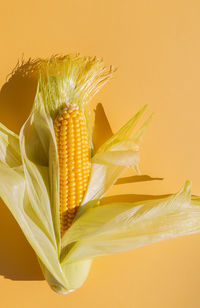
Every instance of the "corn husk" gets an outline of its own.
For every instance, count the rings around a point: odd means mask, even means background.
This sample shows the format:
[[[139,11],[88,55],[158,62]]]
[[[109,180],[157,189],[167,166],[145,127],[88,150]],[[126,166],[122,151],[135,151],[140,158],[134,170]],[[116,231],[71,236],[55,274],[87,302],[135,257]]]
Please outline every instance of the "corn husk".
[[[117,203],[101,205],[99,201],[127,167],[131,166],[134,170],[138,170],[139,160],[139,146],[140,140],[151,118],[147,119],[137,131],[136,125],[146,109],[146,105],[134,116],[115,134],[95,152],[92,142],[92,128],[88,111],[88,102],[93,96],[112,76],[114,70],[103,66],[102,60],[95,58],[83,58],[76,56],[68,56],[64,57],[54,57],[42,63],[34,104],[30,115],[24,124],[18,136],[0,123],[0,195],[17,221],[23,232],[36,254],[45,277],[51,288],[56,292],[64,294],[79,288],[84,282],[88,275],[92,261],[95,257],[120,252],[165,239],[193,233],[199,231],[200,213],[199,198],[191,199],[190,182],[186,182],[185,186],[176,194],[160,200],[148,200],[136,203]],[[65,105],[76,104],[83,113],[87,123],[91,152],[91,174],[87,190],[81,206],[71,226],[62,238],[60,234],[59,195],[59,169],[57,148],[53,124],[56,115]]]

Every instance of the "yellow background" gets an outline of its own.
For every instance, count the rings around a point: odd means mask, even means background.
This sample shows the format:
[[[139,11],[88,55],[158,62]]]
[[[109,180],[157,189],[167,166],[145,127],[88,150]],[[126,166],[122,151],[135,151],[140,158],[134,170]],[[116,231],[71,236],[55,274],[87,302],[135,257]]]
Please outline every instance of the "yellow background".
[[[146,102],[149,106],[147,114],[156,112],[143,140],[141,150],[141,171],[145,178],[131,178],[133,182],[115,185],[106,197],[105,201],[110,200],[110,195],[126,194],[126,200],[135,200],[150,195],[162,195],[175,192],[181,187],[186,179],[191,179],[193,183],[193,194],[200,194],[199,176],[200,144],[199,138],[200,126],[200,86],[200,1],[172,0],[166,1],[146,0],[77,0],[37,1],[8,0],[0,3],[0,84],[2,88],[0,94],[0,121],[17,133],[29,113],[34,96],[34,88],[28,79],[19,77],[5,84],[6,78],[24,54],[24,59],[50,56],[57,53],[62,54],[79,52],[83,55],[94,55],[103,57],[106,65],[112,64],[119,68],[114,79],[94,98],[93,105],[101,103],[112,130],[116,131],[124,123]],[[17,225],[5,206],[1,203],[0,214],[0,307],[19,308],[43,307],[132,308],[200,308],[200,235],[193,235],[159,243],[116,255],[95,259],[89,276],[83,287],[75,292],[65,296],[54,294],[43,279],[34,254]],[[130,169],[124,176],[132,176]],[[104,133],[98,139],[103,142]]]

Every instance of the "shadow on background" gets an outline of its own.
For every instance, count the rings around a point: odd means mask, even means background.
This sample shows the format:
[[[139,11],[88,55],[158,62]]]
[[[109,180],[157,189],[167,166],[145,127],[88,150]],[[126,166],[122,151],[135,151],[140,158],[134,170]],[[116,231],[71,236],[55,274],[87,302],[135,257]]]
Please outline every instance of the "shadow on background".
[[[115,185],[120,184],[130,183],[139,182],[152,181],[159,180],[163,180],[163,178],[157,177],[152,177],[148,175],[135,175],[137,176],[132,176],[120,178],[115,182]]]
[[[97,151],[100,146],[111,137],[112,137],[113,133],[107,117],[104,110],[103,105],[100,103],[98,103],[94,111],[95,113],[94,127],[93,134],[93,142],[95,151]]]
[[[0,199],[0,244],[1,248],[0,259],[0,275],[13,280],[42,280],[44,279],[41,271],[35,254],[22,232],[19,226],[8,209],[4,203]]]
[[[104,204],[118,202],[136,202],[148,200],[155,200],[165,198],[170,196],[170,194],[166,195],[151,195],[133,194],[126,194],[122,195],[116,195],[105,197],[101,199],[101,204]]]
[[[161,199],[170,196],[169,194],[167,195],[151,195],[133,194],[124,194],[120,195],[116,195],[105,197],[101,199],[101,204],[113,203],[114,202],[137,202],[146,200],[150,200]],[[157,177],[153,177],[146,175],[139,175],[137,176],[133,176],[120,178],[116,181],[115,185],[118,184],[133,183],[146,181],[163,180],[163,178]]]
[[[16,133],[18,133],[21,127],[27,118],[30,113],[36,92],[38,72],[38,69],[41,63],[40,59],[34,61],[30,59],[25,62],[22,58],[21,63],[18,62],[16,66],[11,73],[7,78],[7,82],[3,85],[0,91],[0,120],[3,124]]]
[[[42,280],[44,279],[35,254],[33,250],[27,241],[20,228],[10,212],[4,204],[2,200],[0,200],[0,244],[1,248],[0,257],[0,275],[13,280]],[[0,122],[16,133],[18,133],[21,127],[29,115],[34,99],[37,85],[38,67],[40,64],[40,60],[33,61],[30,59],[26,62],[22,61],[18,63],[8,78],[7,82],[2,87],[0,91]]]

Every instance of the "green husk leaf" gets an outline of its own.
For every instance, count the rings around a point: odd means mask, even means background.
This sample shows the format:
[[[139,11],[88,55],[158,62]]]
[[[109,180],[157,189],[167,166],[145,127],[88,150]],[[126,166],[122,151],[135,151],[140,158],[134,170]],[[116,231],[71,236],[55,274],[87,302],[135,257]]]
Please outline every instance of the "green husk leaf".
[[[56,292],[62,294],[66,294],[73,291],[78,288],[82,286],[82,285],[86,279],[89,273],[92,262],[92,260],[86,260],[75,262],[73,262],[69,264],[61,264],[63,274],[67,277],[67,281],[68,281],[67,287],[63,285],[57,280],[55,275],[53,275],[41,261],[42,260],[38,259],[39,262],[43,273],[45,278],[49,284],[52,289]]]
[[[83,201],[81,205],[86,205],[89,201],[94,200],[100,199],[114,183],[120,176],[126,168],[131,166],[134,170],[138,170],[139,158],[139,146],[136,142],[135,137],[136,136],[138,142],[138,135],[142,136],[147,126],[150,121],[150,118],[146,121],[138,131],[131,137],[134,128],[145,110],[147,106],[145,106],[135,115],[115,134],[106,142],[101,146],[97,152],[92,158],[91,175],[87,190]]]
[[[98,149],[97,153],[102,152],[104,152],[109,149],[114,145],[120,142],[130,138],[133,131],[141,117],[145,111],[147,107],[147,105],[144,105],[126,124],[119,129],[117,133],[116,133],[108,140]]]
[[[7,166],[14,167],[19,166],[22,164],[19,147],[19,138],[16,134],[11,131],[1,123],[0,124],[0,162],[6,165]]]
[[[68,283],[62,272],[60,264],[58,259],[57,250],[41,227],[40,222],[35,214],[31,205],[29,201],[28,195],[25,188],[25,181],[23,171],[23,169],[18,167],[14,168],[9,168],[0,163],[0,179],[1,183],[0,188],[0,195],[3,200],[8,207],[11,212],[20,226],[30,244],[35,251],[38,256],[49,271],[53,273],[54,277],[59,281],[60,285],[67,287]]]
[[[79,217],[71,227],[65,237],[65,242],[63,242],[63,246],[71,243],[75,243],[63,261],[63,263],[93,258],[104,255],[111,254],[128,250],[162,240],[194,233],[200,231],[200,199],[193,201],[190,194],[191,183],[188,181],[182,189],[178,193],[166,198],[158,200],[150,200],[134,203],[117,203],[109,204],[92,208],[87,211],[80,217]]]
[[[31,205],[40,222],[40,225],[52,242],[53,245],[57,246],[54,230],[53,220],[52,216],[51,207],[50,192],[48,160],[49,148],[49,133],[41,114],[33,112],[22,128],[20,134],[20,143],[21,153],[25,177],[27,189],[28,194]]]

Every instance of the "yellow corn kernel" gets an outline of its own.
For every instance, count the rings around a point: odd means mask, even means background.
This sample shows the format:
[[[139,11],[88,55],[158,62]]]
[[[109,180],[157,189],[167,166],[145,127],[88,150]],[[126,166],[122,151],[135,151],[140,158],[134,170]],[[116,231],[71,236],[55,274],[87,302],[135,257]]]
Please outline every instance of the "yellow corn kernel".
[[[54,127],[58,152],[60,176],[59,180],[60,184],[60,215],[61,237],[65,231],[69,228],[82,201],[87,188],[90,174],[90,160],[89,145],[86,125],[84,117],[77,107],[72,107],[63,110],[62,113],[57,116],[54,122]]]

